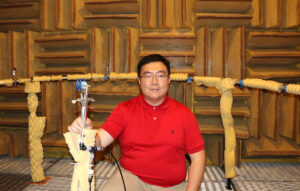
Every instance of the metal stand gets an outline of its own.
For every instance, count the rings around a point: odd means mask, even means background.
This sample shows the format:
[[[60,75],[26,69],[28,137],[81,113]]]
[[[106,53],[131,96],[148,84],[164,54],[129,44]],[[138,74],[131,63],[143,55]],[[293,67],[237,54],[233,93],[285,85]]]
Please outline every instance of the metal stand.
[[[232,190],[232,183],[231,178],[228,178],[227,180],[227,184],[226,189]]]

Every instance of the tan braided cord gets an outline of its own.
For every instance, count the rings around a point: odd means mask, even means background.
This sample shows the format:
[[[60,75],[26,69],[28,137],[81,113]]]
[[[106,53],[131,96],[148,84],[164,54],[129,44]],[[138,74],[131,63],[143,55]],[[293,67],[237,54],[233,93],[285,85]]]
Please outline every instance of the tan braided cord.
[[[172,73],[170,76],[170,80],[173,81],[187,81],[188,77],[188,74],[186,73]]]
[[[286,91],[286,92],[291,94],[300,95],[300,85],[298,84],[289,84],[288,86],[287,84]]]
[[[42,167],[43,157],[43,148],[41,142],[41,138],[42,138],[46,120],[46,117],[38,117],[36,116],[36,112],[38,104],[38,99],[36,93],[40,92],[40,83],[38,82],[26,82],[25,85],[25,92],[28,93],[27,99],[28,107],[30,114],[29,119],[28,117],[29,125],[28,129],[29,135],[29,151],[31,168],[31,172],[32,182],[40,182],[45,180],[44,172]]]
[[[30,116],[29,119],[29,152],[30,156],[31,172],[32,182],[40,182],[45,180],[44,172],[42,166],[44,156],[43,155],[43,148],[41,142],[41,138],[42,138],[46,120],[46,117],[42,117]]]
[[[89,191],[89,181],[88,183],[90,164],[90,152],[87,150],[84,151],[79,149],[79,144],[81,139],[81,135],[73,132],[66,132],[68,133],[64,133],[64,136],[70,152],[77,164],[74,167],[74,168],[71,187],[71,191],[76,191],[80,190],[78,189],[79,187],[81,191]],[[92,147],[95,145],[95,138],[97,130],[89,129],[85,129],[84,134],[84,143],[87,148]],[[91,185],[91,191],[95,191],[95,176],[93,176],[93,179]]]

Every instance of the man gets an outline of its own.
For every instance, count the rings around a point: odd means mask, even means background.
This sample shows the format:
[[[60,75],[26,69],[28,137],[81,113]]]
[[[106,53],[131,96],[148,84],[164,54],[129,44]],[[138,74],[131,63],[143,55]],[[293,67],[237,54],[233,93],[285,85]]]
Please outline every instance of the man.
[[[142,94],[132,99],[119,104],[113,111],[106,121],[97,132],[96,145],[98,146],[105,147],[112,143],[118,137],[122,152],[120,160],[121,165],[126,187],[128,191],[162,191],[166,190],[171,191],[198,191],[204,174],[206,157],[205,158],[204,143],[196,119],[192,112],[185,106],[167,96],[170,83],[170,64],[165,58],[157,54],[153,54],[142,58],[138,64],[138,81]],[[105,185],[103,191],[122,191],[123,187],[120,174],[116,173]],[[68,128],[69,130],[81,134],[82,126],[80,118],[78,118]],[[188,183],[184,182],[186,175],[186,170],[185,153],[188,153],[191,159],[191,164],[188,176]],[[90,119],[87,123],[87,128],[93,128]]]

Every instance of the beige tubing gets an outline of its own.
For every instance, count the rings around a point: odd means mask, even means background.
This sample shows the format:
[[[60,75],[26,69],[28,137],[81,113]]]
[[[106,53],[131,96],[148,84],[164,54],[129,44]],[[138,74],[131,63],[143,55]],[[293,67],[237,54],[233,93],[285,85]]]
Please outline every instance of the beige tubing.
[[[236,82],[236,80],[228,78],[225,78],[218,82],[217,81],[216,87],[221,95],[220,104],[220,109],[225,135],[225,151],[224,155],[225,165],[225,178],[232,178],[236,177],[235,168],[235,159],[236,141],[236,137],[234,127],[234,121],[231,112],[233,100],[232,91],[234,89],[234,85]]]
[[[200,77],[196,76],[195,75],[194,80],[197,86],[203,85],[209,87],[216,87],[221,95],[220,104],[220,113],[221,111],[222,122],[224,127],[225,141],[225,151],[224,155],[225,165],[225,178],[233,178],[236,176],[235,169],[235,156],[236,142],[236,138],[234,128],[234,121],[231,112],[233,99],[232,94],[232,90],[234,89],[234,85],[237,81],[234,79],[227,78],[223,79],[216,77]]]
[[[244,78],[243,83],[245,87],[257,88],[269,90],[274,91],[280,93],[283,87],[283,85],[284,84],[273,81],[268,80],[256,79],[252,78],[254,79],[245,79]]]
[[[104,74],[102,74],[92,73],[92,77],[93,81],[104,81]]]
[[[92,78],[92,74],[88,73],[89,74],[71,74],[67,75],[67,79],[70,80],[86,79],[88,80]]]
[[[300,95],[300,85],[296,84],[289,84],[288,86],[287,84],[286,91],[288,93],[293,94]]]
[[[34,78],[33,76],[33,81],[38,82],[49,81],[47,82],[51,81],[51,76],[35,76]]]
[[[5,79],[0,81],[0,85],[12,86],[11,85],[13,84],[13,80],[11,79]]]
[[[78,191],[80,187],[80,191],[89,191],[89,181],[88,183],[90,164],[90,152],[87,150],[83,151],[79,149],[79,144],[81,139],[81,135],[71,132],[66,132],[68,133],[64,133],[64,136],[70,152],[77,164],[75,164],[73,174],[71,186],[71,191]],[[87,148],[95,146],[95,138],[97,130],[89,129],[85,129],[84,134],[85,134],[84,139],[84,143]],[[93,179],[91,185],[91,191],[95,191],[95,178],[93,175]]]
[[[62,79],[62,75],[51,75],[51,81],[62,81],[63,77]]]
[[[38,104],[38,99],[36,95],[36,93],[40,92],[40,83],[38,82],[26,82],[25,85],[25,92],[28,93],[27,101],[28,103],[28,107],[30,114],[29,119],[28,117],[29,125],[29,129],[28,127],[29,135],[29,151],[31,168],[31,172],[32,182],[40,182],[45,180],[44,172],[42,167],[43,157],[43,148],[41,142],[41,138],[42,138],[46,120],[46,117],[38,117],[36,116],[36,112]]]
[[[194,80],[197,86],[203,85],[209,87],[215,87],[217,82],[218,82],[222,79],[218,77],[204,77],[196,76],[195,75]]]
[[[18,82],[21,84],[26,84],[24,83],[29,82],[32,80],[29,78],[21,78],[17,80],[19,81]]]

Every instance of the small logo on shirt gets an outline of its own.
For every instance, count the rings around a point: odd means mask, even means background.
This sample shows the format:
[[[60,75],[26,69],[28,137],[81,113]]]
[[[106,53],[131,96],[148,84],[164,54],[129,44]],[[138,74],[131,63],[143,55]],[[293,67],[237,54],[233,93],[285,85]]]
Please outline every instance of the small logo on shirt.
[[[172,129],[171,134],[174,134],[174,130],[173,131]]]

